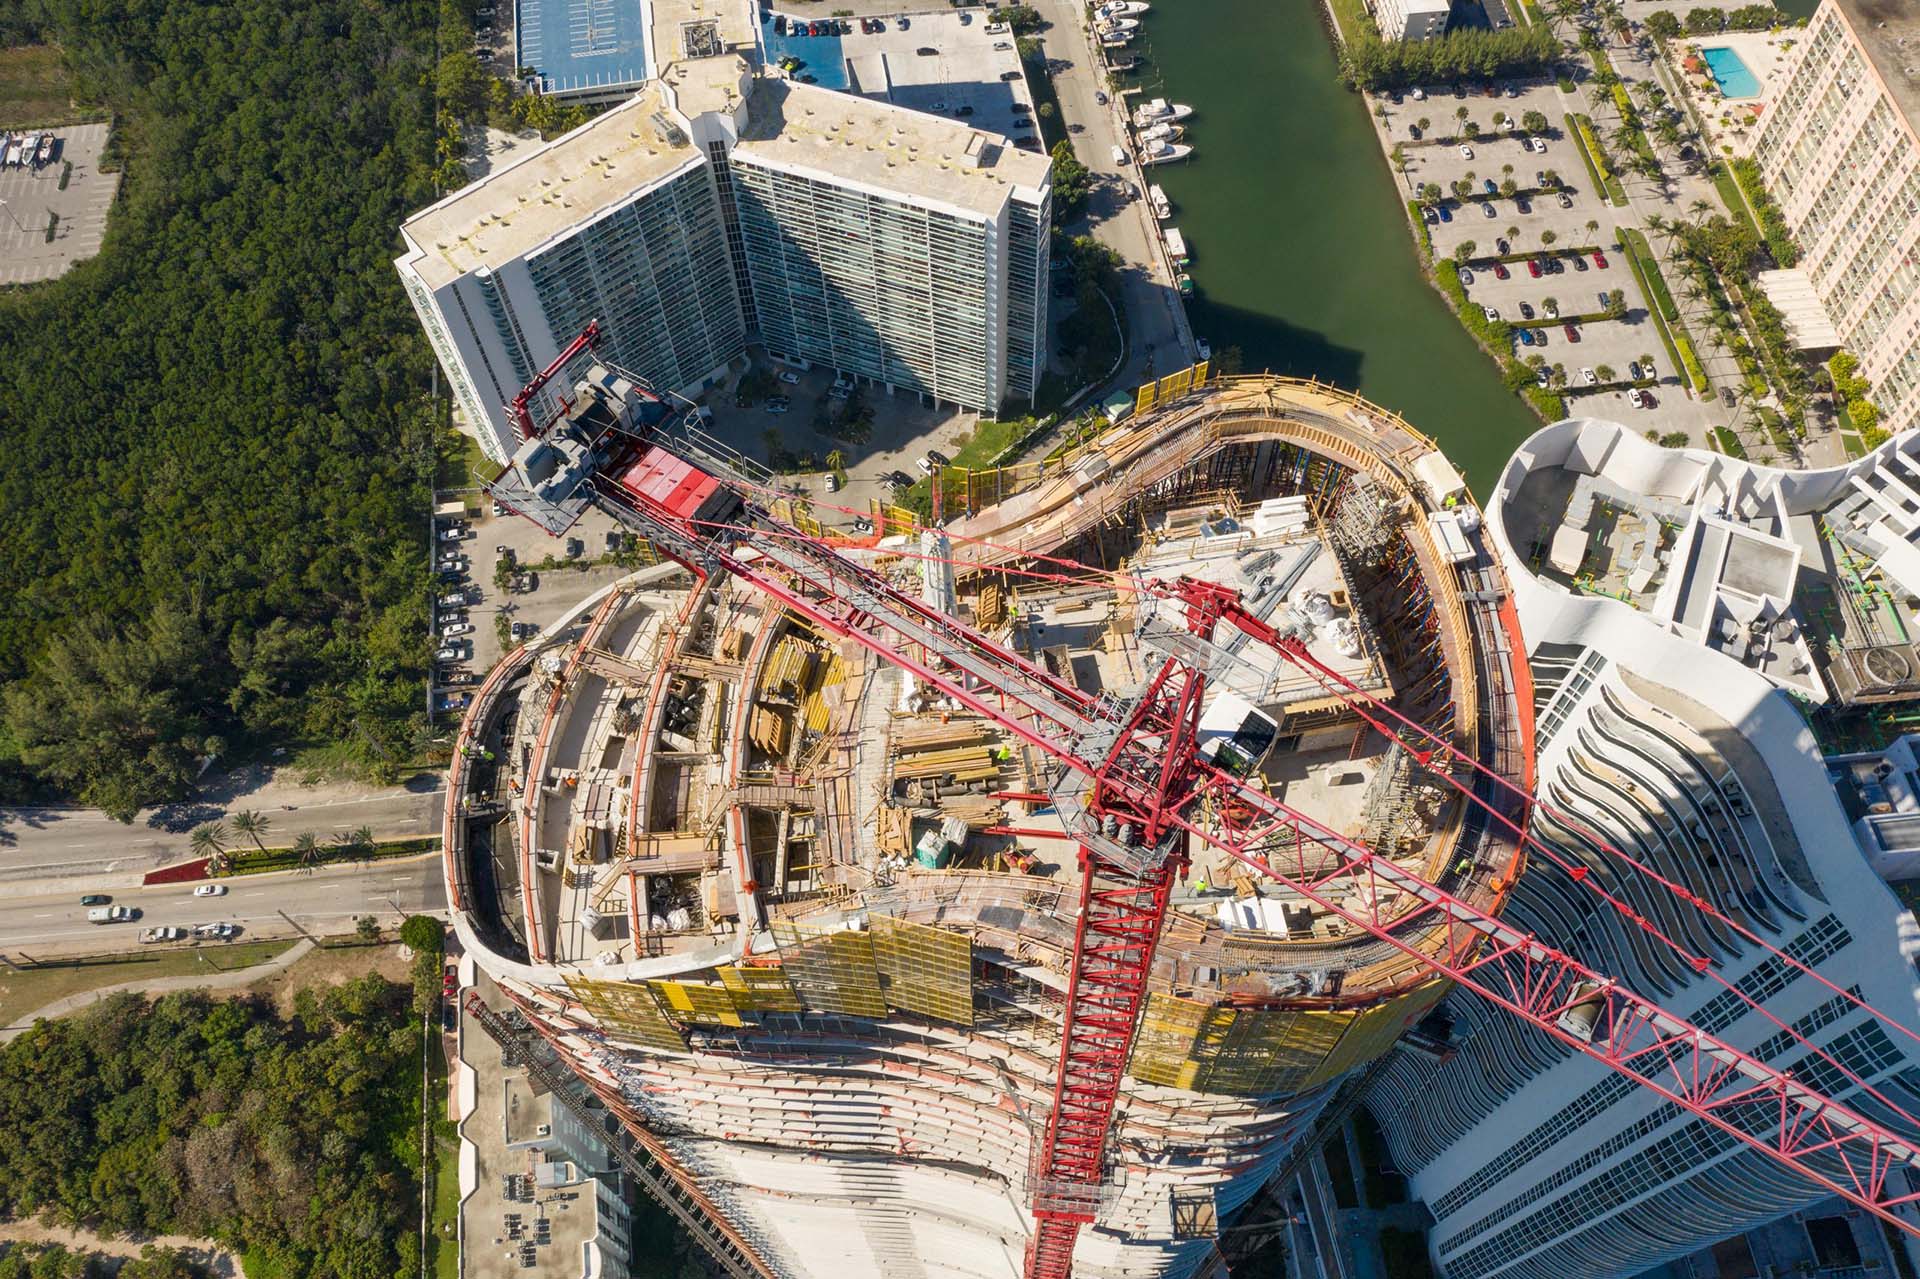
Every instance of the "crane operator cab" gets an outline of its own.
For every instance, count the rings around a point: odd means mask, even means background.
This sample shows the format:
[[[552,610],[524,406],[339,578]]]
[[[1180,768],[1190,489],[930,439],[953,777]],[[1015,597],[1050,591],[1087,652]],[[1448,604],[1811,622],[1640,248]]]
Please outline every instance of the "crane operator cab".
[[[1228,691],[1218,691],[1202,710],[1198,733],[1200,756],[1237,777],[1248,778],[1263,765],[1280,733],[1276,721],[1244,698]]]

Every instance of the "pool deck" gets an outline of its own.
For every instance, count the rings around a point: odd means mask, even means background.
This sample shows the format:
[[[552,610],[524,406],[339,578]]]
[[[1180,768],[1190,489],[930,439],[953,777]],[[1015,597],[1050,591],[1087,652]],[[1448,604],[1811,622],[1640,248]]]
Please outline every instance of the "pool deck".
[[[1700,116],[1706,122],[1713,137],[1709,139],[1716,151],[1723,144],[1733,147],[1735,156],[1748,155],[1758,139],[1758,125],[1782,81],[1787,45],[1805,33],[1796,28],[1777,33],[1757,32],[1724,32],[1713,36],[1676,40],[1670,47],[1678,80],[1685,85]],[[1710,80],[1704,85],[1700,77],[1678,71],[1690,51],[1724,47],[1735,53],[1760,83],[1756,96],[1735,99],[1724,97]]]

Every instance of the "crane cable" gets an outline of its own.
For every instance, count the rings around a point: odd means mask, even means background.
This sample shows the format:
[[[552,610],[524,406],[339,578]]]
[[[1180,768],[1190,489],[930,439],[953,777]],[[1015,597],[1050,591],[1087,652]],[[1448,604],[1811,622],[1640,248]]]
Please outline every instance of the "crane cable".
[[[1469,764],[1476,772],[1492,779],[1701,911],[1849,1002],[1920,1044],[1920,1035],[1773,945],[1699,895],[1648,867],[1445,741],[1442,737],[1380,701],[1307,654],[1288,655],[1295,664],[1309,670],[1322,685],[1351,706],[1355,697],[1426,737],[1440,750]],[[1573,864],[1445,770],[1430,770],[1570,877],[1600,897],[1627,920],[1680,955],[1697,972],[1713,980],[1784,1033],[1806,1047],[1900,1117],[1920,1129],[1920,1120],[1876,1089],[1719,973],[1712,959],[1692,952],[1595,880],[1588,867]],[[1356,713],[1384,735],[1409,750],[1424,767],[1433,751],[1421,752],[1379,720],[1355,706]]]

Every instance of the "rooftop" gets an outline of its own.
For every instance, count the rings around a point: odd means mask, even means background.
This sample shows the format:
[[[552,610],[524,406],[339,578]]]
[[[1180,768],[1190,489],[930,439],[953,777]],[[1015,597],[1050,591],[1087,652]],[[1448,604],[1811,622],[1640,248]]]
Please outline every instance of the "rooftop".
[[[540,75],[545,92],[561,95],[620,90],[646,80],[646,0],[515,0],[516,64],[532,68]]]
[[[1920,9],[1908,0],[1834,0],[1848,25],[1852,28],[1880,77],[1887,85],[1895,104],[1906,119],[1910,131],[1920,138],[1920,51]]]
[[[533,251],[564,232],[620,204],[700,158],[684,132],[667,113],[660,86],[656,82],[593,121],[501,170],[456,192],[403,223],[402,231],[419,252],[415,267],[429,287],[439,287],[481,267],[497,267]]]
[[[1014,188],[1041,190],[1049,180],[1050,158],[1019,150],[1008,139],[942,117],[871,102],[836,91],[782,80],[765,80],[756,87],[752,101],[752,120],[735,152],[777,167],[903,195],[917,203],[939,203],[985,217],[998,213]]]

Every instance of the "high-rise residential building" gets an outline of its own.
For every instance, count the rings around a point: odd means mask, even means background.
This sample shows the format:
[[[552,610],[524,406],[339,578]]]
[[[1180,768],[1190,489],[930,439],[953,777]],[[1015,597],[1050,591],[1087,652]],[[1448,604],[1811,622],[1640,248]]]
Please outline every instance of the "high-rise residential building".
[[[1445,34],[1451,7],[1447,0],[1374,0],[1372,7],[1374,17],[1382,38],[1391,41],[1424,40]]]
[[[761,339],[770,350],[983,412],[1005,399],[1030,400],[1045,360],[1050,161],[993,136],[947,121],[791,82],[767,82],[754,95],[751,124],[731,153],[730,164]]]
[[[461,409],[489,456],[504,461],[516,443],[505,407],[532,377],[556,358],[589,321],[599,320],[604,336],[599,355],[667,390],[693,394],[712,383],[745,348],[746,333],[726,248],[720,209],[706,158],[671,116],[658,86],[650,86],[620,107],[410,218],[401,229],[408,251],[396,264]]]
[[[773,530],[749,543],[759,575],[658,564],[585,601],[489,673],[464,718],[449,780],[444,851],[454,926],[468,953],[701,1215],[693,1226],[744,1275],[799,1279],[1011,1279],[1021,1273],[1044,1181],[1033,1163],[1053,1110],[1084,873],[1053,803],[1047,754],[985,718],[964,713],[773,588],[776,578],[811,598],[835,578]],[[1241,590],[1339,677],[1458,732],[1494,776],[1520,778],[1528,707],[1513,673],[1504,584],[1460,480],[1432,445],[1384,410],[1320,389],[1262,376],[1202,387],[1130,422],[1074,464],[948,526],[953,546],[985,550],[979,570],[1106,536],[1147,577],[1196,576]],[[1214,1279],[1231,1217],[1260,1192],[1344,1076],[1378,1059],[1441,998],[1443,985],[1394,946],[1197,844],[1192,876],[1173,891],[1097,1189],[1077,1200],[1094,1219],[1074,1246],[1074,1275],[1100,1279]],[[1312,820],[1364,828],[1384,860],[1446,881],[1463,902],[1498,910],[1512,837],[1415,775],[1409,754],[1374,736],[1311,674],[1252,653],[1208,692],[1200,733]],[[1022,584],[1010,644],[1032,665],[1118,698],[1154,669],[1166,614],[1079,580]],[[620,512],[626,492],[691,509],[717,486],[662,446],[604,457],[597,498]],[[928,555],[890,569],[913,613],[1004,609],[999,576]],[[1352,910],[1377,910],[1415,951],[1449,947],[1453,932],[1426,911],[1358,880],[1325,890]],[[1336,855],[1311,843],[1288,851],[1325,870]]]
[[[1538,778],[1535,830],[1556,852],[1530,857],[1504,915],[1718,1036],[1905,1133],[1914,1128],[1787,1032],[1803,1035],[1909,1115],[1920,1115],[1920,1047],[1906,1032],[1915,1029],[1914,922],[1870,865],[1798,705],[1810,672],[1802,636],[1835,576],[1834,551],[1821,532],[1835,502],[1857,497],[1846,470],[1782,473],[1699,451],[1664,450],[1617,423],[1579,418],[1544,428],[1524,444],[1499,480],[1487,515],[1492,542],[1509,575],[1533,674]],[[1823,1198],[1824,1189],[1562,1045],[1463,997],[1442,1005],[1451,1056],[1397,1055],[1372,1082],[1371,1105],[1415,1194],[1438,1217],[1429,1242],[1447,1279],[1578,1279],[1634,1275]],[[1653,879],[1656,873],[1708,903],[1716,919]],[[1821,974],[1833,987],[1783,961],[1769,946]],[[1770,1116],[1727,1111],[1765,1132]],[[1601,839],[1651,869],[1632,871]],[[1842,991],[1893,1017],[1888,1027]],[[1845,803],[1864,809],[1873,800],[1850,792]]]
[[[602,327],[598,358],[640,375],[659,388],[691,396],[714,384],[754,340],[783,357],[824,365],[883,387],[986,413],[1032,400],[1046,365],[1051,160],[965,122],[778,78],[755,79],[738,49],[751,35],[745,17],[684,0],[651,6],[654,55],[669,59],[659,78],[610,112],[407,219],[399,270],[470,428],[491,457],[504,461],[516,444],[505,404],[593,319]]]
[[[1785,57],[1777,92],[1771,92],[1753,155],[1801,250],[1800,264],[1843,347],[1857,356],[1887,428],[1895,431],[1920,425],[1920,98],[1920,74],[1914,50],[1920,49],[1920,11],[1898,0],[1824,0]]]

